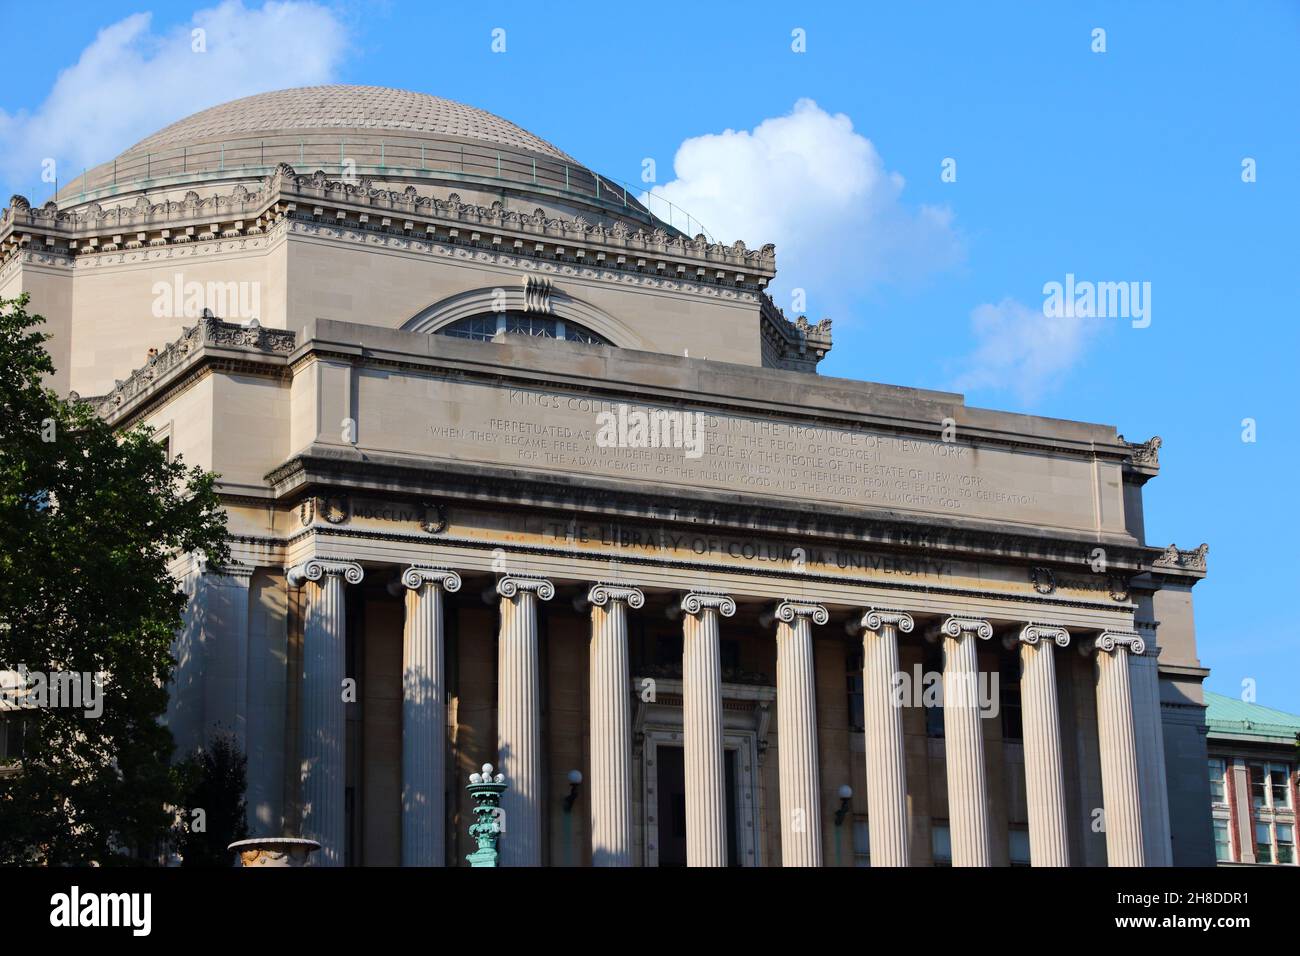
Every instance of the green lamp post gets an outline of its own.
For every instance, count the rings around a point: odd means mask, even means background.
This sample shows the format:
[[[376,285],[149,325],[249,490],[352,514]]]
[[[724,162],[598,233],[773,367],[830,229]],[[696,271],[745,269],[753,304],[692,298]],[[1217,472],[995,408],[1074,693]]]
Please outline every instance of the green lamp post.
[[[467,790],[475,803],[473,810],[475,819],[469,826],[469,835],[477,841],[477,849],[465,857],[472,867],[497,867],[499,856],[497,846],[499,835],[504,829],[500,820],[500,807],[501,795],[508,788],[501,773],[493,774],[494,767],[489,763],[483,765],[481,773],[470,774]]]

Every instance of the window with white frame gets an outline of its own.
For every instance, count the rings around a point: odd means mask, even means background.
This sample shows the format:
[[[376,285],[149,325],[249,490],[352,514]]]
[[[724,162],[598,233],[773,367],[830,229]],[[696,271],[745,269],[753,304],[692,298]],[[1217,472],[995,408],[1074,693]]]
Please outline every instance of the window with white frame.
[[[1271,824],[1264,822],[1258,822],[1255,826],[1255,854],[1257,862],[1270,864],[1274,862]]]
[[[1213,829],[1215,846],[1216,860],[1223,862],[1233,862],[1230,829],[1230,820],[1216,817],[1213,821]]]
[[[1293,824],[1274,823],[1275,851],[1276,862],[1280,864],[1295,864],[1295,839],[1294,828]]]
[[[1209,779],[1212,803],[1221,804],[1226,803],[1226,788],[1225,783],[1226,763],[1223,758],[1210,757],[1208,763]]]
[[[504,311],[497,313],[486,313],[460,319],[438,330],[438,335],[482,341],[492,341],[503,335],[515,335],[544,339],[556,339],[587,344],[610,344],[607,339],[581,324],[549,316],[535,315]]]
[[[1291,765],[1286,763],[1272,762],[1253,762],[1248,765],[1251,786],[1252,802],[1255,809],[1291,809],[1290,779],[1291,775]]]

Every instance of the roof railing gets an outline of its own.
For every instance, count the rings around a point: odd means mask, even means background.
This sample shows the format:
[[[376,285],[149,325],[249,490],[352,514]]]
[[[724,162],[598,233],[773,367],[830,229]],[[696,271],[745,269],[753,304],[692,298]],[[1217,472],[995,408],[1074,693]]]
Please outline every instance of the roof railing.
[[[386,139],[370,143],[282,137],[179,147],[173,151],[133,153],[84,171],[80,177],[62,188],[63,201],[81,203],[108,198],[128,191],[164,187],[179,187],[214,173],[234,177],[259,177],[273,174],[279,163],[287,162],[303,175],[319,169],[345,180],[366,176],[464,180],[469,183],[531,186],[545,193],[586,201],[648,222],[653,219],[689,236],[704,234],[709,241],[716,241],[707,228],[687,212],[653,190],[653,184],[638,185],[601,175],[577,164],[529,153],[480,147],[464,143],[439,146],[423,141]],[[51,199],[61,193],[57,181]]]

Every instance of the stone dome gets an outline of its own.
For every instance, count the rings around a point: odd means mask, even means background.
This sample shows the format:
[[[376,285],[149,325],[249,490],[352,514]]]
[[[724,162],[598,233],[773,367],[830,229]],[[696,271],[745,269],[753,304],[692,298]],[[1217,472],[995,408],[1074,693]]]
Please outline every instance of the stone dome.
[[[422,93],[375,86],[329,85],[288,89],[253,95],[211,107],[169,125],[125,150],[123,157],[143,152],[160,153],[182,147],[296,134],[347,133],[371,136],[388,134],[412,139],[476,142],[512,150],[533,153],[577,165],[576,161],[548,142],[494,114],[464,104]]]
[[[214,106],[173,123],[60,187],[57,200],[61,208],[114,201],[182,201],[192,190],[202,198],[228,194],[237,182],[250,189],[285,164],[303,176],[319,170],[329,179],[362,179],[394,188],[439,186],[469,202],[487,205],[506,196],[551,215],[603,222],[622,220],[633,230],[664,228],[672,234],[692,225],[691,218],[664,201],[653,212],[638,198],[641,190],[598,174],[545,140],[490,112],[428,94],[375,86],[326,85],[266,92]]]

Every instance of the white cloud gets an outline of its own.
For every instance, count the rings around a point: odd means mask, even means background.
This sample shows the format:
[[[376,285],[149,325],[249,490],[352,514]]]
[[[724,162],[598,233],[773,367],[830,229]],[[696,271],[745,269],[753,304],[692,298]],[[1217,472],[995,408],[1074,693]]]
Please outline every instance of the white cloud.
[[[1104,327],[1106,320],[1088,316],[1046,317],[1041,306],[1031,308],[1012,298],[1005,298],[997,304],[981,304],[971,313],[971,329],[977,343],[973,353],[956,363],[961,369],[952,386],[960,391],[981,390],[1010,391],[1027,405],[1063,383],[1067,373],[1082,359],[1091,343]]]
[[[85,168],[107,161],[145,136],[195,111],[257,92],[329,81],[347,45],[344,27],[329,9],[312,2],[268,2],[259,8],[246,8],[240,0],[230,0],[195,13],[191,22],[160,33],[152,32],[150,13],[134,14],[101,30],[75,63],[60,73],[46,100],[33,112],[0,113],[0,175],[21,187],[40,182],[41,164],[46,157],[55,158],[60,183],[72,180]],[[191,31],[199,27],[205,31],[206,52],[193,52]]]
[[[703,223],[716,239],[726,242],[742,239],[752,248],[774,241],[783,287],[806,287],[811,306],[817,298],[844,298],[847,287],[858,293],[864,283],[912,279],[955,263],[962,254],[948,208],[923,205],[913,210],[903,204],[904,177],[888,170],[872,142],[855,131],[849,116],[825,112],[811,99],[800,99],[788,115],[765,119],[751,131],[731,130],[684,140],[674,159],[675,179],[650,191]],[[651,199],[651,209],[663,215],[662,204]],[[673,223],[682,229],[686,224],[679,213]],[[830,286],[841,291],[826,296]]]

